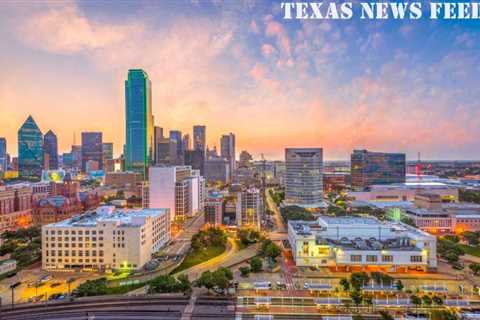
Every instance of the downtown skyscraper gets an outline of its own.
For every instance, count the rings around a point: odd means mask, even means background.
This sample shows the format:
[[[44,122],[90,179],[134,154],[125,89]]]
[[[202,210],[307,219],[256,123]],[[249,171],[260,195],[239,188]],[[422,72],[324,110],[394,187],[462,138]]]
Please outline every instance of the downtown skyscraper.
[[[103,167],[103,136],[102,132],[82,132],[81,136],[82,142],[81,140],[82,166],[82,171],[86,172],[90,170],[101,170]]]
[[[125,82],[126,121],[126,140],[124,152],[125,162],[125,170],[129,170],[139,172],[146,176],[148,167],[152,160],[153,152],[153,137],[154,131],[152,109],[151,86],[151,82],[146,72],[140,69],[131,69],[128,73],[128,78]]]
[[[58,146],[57,137],[53,131],[50,130],[45,134],[44,139],[44,157],[46,157],[45,161],[45,165],[49,164],[47,169],[51,170],[58,169]]]
[[[5,138],[1,137],[0,138],[0,172],[4,172],[7,171],[7,142]]]
[[[43,134],[34,120],[30,115],[18,131],[18,163],[20,176],[27,177],[35,176],[39,177],[41,175],[44,164],[43,155],[44,155],[43,144]]]
[[[199,150],[205,153],[206,149],[206,126],[202,125],[197,125],[193,126],[193,148],[195,151],[199,151]]]
[[[236,167],[235,148],[235,136],[232,132],[228,134],[224,135],[221,136],[220,143],[220,153],[222,158],[224,158],[229,161],[229,164],[230,180],[234,179],[233,178]]]

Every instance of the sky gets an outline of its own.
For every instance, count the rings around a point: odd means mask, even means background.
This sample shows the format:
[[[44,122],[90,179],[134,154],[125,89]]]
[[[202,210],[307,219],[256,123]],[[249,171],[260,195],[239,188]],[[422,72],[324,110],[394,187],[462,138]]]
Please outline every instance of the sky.
[[[17,155],[17,130],[31,114],[44,134],[50,129],[57,133],[60,152],[68,152],[74,140],[79,144],[81,131],[102,131],[106,142],[113,142],[116,156],[120,154],[124,144],[124,83],[129,68],[143,68],[152,80],[153,110],[156,124],[165,130],[178,129],[191,135],[193,124],[207,125],[207,144],[218,148],[221,134],[232,132],[236,135],[237,153],[246,149],[257,158],[263,152],[267,159],[283,159],[285,147],[323,147],[326,160],[347,159],[353,149],[365,148],[373,151],[406,152],[409,159],[415,159],[420,151],[423,159],[480,159],[480,21],[412,20],[308,20],[284,20],[279,1],[233,0],[212,0],[114,1],[49,1],[6,1],[0,2],[0,135],[7,138],[9,154]]]

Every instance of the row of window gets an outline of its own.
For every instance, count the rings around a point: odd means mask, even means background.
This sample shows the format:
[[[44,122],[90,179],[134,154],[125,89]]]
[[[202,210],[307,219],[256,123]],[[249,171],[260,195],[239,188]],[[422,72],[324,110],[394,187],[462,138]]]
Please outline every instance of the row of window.
[[[77,231],[75,230],[64,230],[66,231],[58,230],[46,230],[45,233],[46,235],[50,234],[51,235],[56,235],[54,234],[61,235],[63,234],[66,235],[72,234],[70,235],[76,235],[77,233]],[[78,230],[78,236],[79,235],[84,235],[82,234],[89,235],[91,234],[96,236],[97,232],[96,230],[92,230],[90,233],[90,230],[85,230],[85,232],[82,230]],[[103,234],[103,230],[99,230],[98,234]]]
[[[90,244],[91,243],[85,243],[85,245],[82,243],[77,243],[79,244],[74,243],[68,244],[70,243],[63,243],[65,244],[59,243],[57,243],[57,244],[54,242],[49,245],[49,243],[45,243],[45,247],[49,247],[53,248],[57,246],[57,247],[61,248],[62,246],[66,248],[70,247],[74,248],[78,246],[80,248],[84,247],[87,248],[91,247],[96,248],[98,244],[94,243]],[[99,243],[99,247],[103,247],[104,245],[103,243]]]
[[[49,241],[77,241],[77,237],[54,237],[50,237],[50,239],[47,236],[46,241],[51,240]],[[79,238],[78,236],[78,241],[93,241],[93,242],[97,241],[97,238],[98,237],[85,237],[85,238],[80,236]],[[104,240],[103,236],[99,236],[98,239],[99,241],[103,241]]]
[[[67,250],[63,251],[61,250],[56,251],[54,250],[49,250],[51,251],[46,250],[46,256],[73,256],[73,257],[77,256],[77,252],[76,250],[72,250],[71,252]],[[97,251],[95,250],[90,251],[88,250],[84,251],[80,250],[78,252],[78,256],[97,256]],[[105,256],[104,255],[104,251],[99,249],[98,254],[101,257]]]
[[[420,263],[423,261],[423,257],[418,255],[412,255],[414,256],[410,256],[410,262]],[[363,260],[363,256],[361,255],[351,255],[350,257],[350,261],[353,262],[362,262]],[[366,255],[366,262],[371,262],[373,263],[378,262],[378,256],[376,255]],[[391,255],[382,255],[381,257],[381,261],[386,263],[393,262],[393,256]]]

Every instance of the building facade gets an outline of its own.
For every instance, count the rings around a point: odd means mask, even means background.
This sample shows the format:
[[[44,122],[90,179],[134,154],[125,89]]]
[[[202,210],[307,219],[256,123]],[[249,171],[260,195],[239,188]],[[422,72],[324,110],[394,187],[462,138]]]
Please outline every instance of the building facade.
[[[238,193],[237,196],[236,210],[237,220],[237,226],[240,227],[260,229],[261,225],[261,221],[263,214],[263,206],[261,194],[259,189],[255,188],[250,188]]]
[[[170,214],[168,209],[142,209],[120,210],[113,207],[99,207],[94,211],[59,222],[42,226],[42,269],[56,271],[65,270],[116,270],[120,269],[133,270],[141,269],[151,259],[152,255],[170,241]]]
[[[351,183],[353,188],[363,189],[373,185],[400,183],[406,182],[406,158],[404,153],[391,153],[373,152],[365,150],[354,150],[351,156]]]
[[[48,157],[48,162],[45,163],[49,165],[44,169],[50,170],[54,170],[58,169],[59,165],[58,158],[58,143],[56,134],[51,130],[49,130],[44,136],[44,147],[45,157]]]
[[[124,153],[125,159],[125,169],[129,171],[136,171],[142,173],[146,178],[148,165],[152,162],[153,154],[153,148],[154,128],[152,111],[151,82],[146,72],[139,69],[133,69],[128,71],[128,77],[125,83],[126,117],[126,141]]]
[[[223,218],[224,200],[222,195],[218,193],[212,193],[208,195],[208,196],[205,202],[204,212],[205,214],[205,224],[213,226],[219,226],[223,224]]]
[[[285,175],[285,202],[289,204],[310,207],[315,207],[323,204],[323,150],[320,148],[286,148],[285,153],[286,168]]]
[[[230,174],[229,180],[232,181],[236,169],[235,146],[235,136],[232,132],[227,135],[222,135],[221,139],[220,140],[220,156],[225,159],[228,160],[229,164]]]
[[[222,158],[212,158],[205,161],[204,168],[204,174],[207,181],[212,182],[221,182],[225,184],[230,183],[231,181],[230,161],[226,159]]]
[[[22,227],[29,227],[32,222],[32,188],[27,186],[20,186],[6,187],[0,187],[0,234],[8,230],[12,231]]]
[[[206,126],[202,125],[195,125],[197,126],[193,126],[193,150],[200,151],[202,151],[205,155],[206,147]]]
[[[0,172],[4,172],[8,170],[7,157],[7,142],[5,138],[1,137],[0,138]]]
[[[20,176],[35,176],[40,177],[44,164],[43,135],[33,118],[30,115],[18,131],[18,167]]]
[[[307,267],[328,267],[347,272],[357,270],[381,269],[390,272],[406,272],[410,270],[418,270],[425,271],[437,269],[436,242],[436,237],[420,230],[402,223],[380,221],[374,218],[346,217],[333,217],[321,216],[315,221],[288,221],[288,236],[296,266]]]
[[[103,167],[103,151],[102,132],[82,132],[81,136],[81,140],[82,171],[87,173],[87,163],[90,162],[90,168],[95,167],[100,171]]]

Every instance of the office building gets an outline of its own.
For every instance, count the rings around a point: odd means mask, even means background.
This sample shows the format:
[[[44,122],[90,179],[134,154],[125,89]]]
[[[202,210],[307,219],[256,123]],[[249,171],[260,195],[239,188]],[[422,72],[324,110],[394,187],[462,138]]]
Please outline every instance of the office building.
[[[154,137],[153,148],[154,152],[153,153],[153,158],[152,160],[155,164],[157,160],[158,159],[157,150],[157,146],[164,138],[163,132],[163,128],[162,128],[158,126],[154,126]]]
[[[72,164],[72,168],[79,170],[81,170],[82,166],[82,149],[81,145],[73,145],[71,146]]]
[[[5,138],[1,137],[0,138],[0,172],[4,172],[8,170],[7,153],[7,142]]]
[[[193,127],[193,150],[197,150],[202,151],[205,155],[206,147],[206,126],[202,125],[197,125]]]
[[[190,136],[189,134],[185,134],[183,137],[182,141],[183,145],[183,148],[184,152],[190,150],[191,150],[191,143]]]
[[[263,214],[263,208],[262,197],[259,189],[254,188],[250,188],[238,193],[237,196],[236,210],[237,220],[237,226],[240,227],[260,229],[260,225]]]
[[[315,221],[288,221],[288,236],[292,251],[293,257],[297,266],[302,267],[329,267],[339,271],[351,272],[355,271],[382,270],[389,272],[407,272],[411,270],[431,271],[437,269],[436,238],[425,232],[405,224],[398,222],[380,221],[375,218],[355,217],[339,217],[321,216]]]
[[[223,224],[223,212],[224,202],[223,195],[219,193],[210,193],[205,201],[204,214],[205,212],[205,224],[213,226],[219,226]]]
[[[169,136],[170,140],[174,140],[176,144],[176,164],[179,165],[183,165],[184,157],[184,153],[182,135],[181,131],[176,130],[172,130],[169,132]]]
[[[351,156],[351,183],[353,188],[363,189],[373,185],[401,183],[405,182],[406,176],[406,165],[405,154],[401,153],[389,153],[373,152],[365,150],[354,150]]]
[[[25,177],[28,176],[40,176],[43,169],[44,164],[43,135],[33,118],[30,115],[18,131],[18,167],[20,175]]]
[[[146,176],[148,167],[152,161],[153,155],[154,130],[152,110],[151,87],[151,83],[146,72],[139,69],[133,69],[128,71],[128,78],[125,82],[126,116],[126,127],[125,162],[125,171],[136,171],[141,173]]]
[[[317,207],[323,205],[323,150],[320,148],[287,148],[285,151],[286,172],[285,170],[285,202],[290,205],[297,205],[305,207]]]
[[[82,132],[81,136],[81,140],[82,170],[83,172],[87,172],[87,164],[89,161],[89,169],[92,170],[96,169],[101,170],[103,167],[103,151],[102,132]]]
[[[151,255],[164,246],[170,239],[170,213],[168,209],[136,209],[122,210],[109,206],[104,206],[90,212],[59,222],[42,226],[42,269],[54,271],[71,270],[92,270],[96,271],[113,270],[138,270],[151,260]]]
[[[103,163],[103,168],[105,172],[110,172],[114,170],[106,164],[110,161],[108,160],[113,160],[113,143],[102,143]],[[109,170],[107,170],[107,167],[109,167]]]
[[[4,186],[0,186],[0,234],[8,230],[13,231],[19,228],[30,226],[32,221],[32,187],[22,184],[15,185],[6,187]]]
[[[222,158],[211,158],[205,162],[204,167],[204,171],[205,179],[210,182],[220,182],[226,184],[231,182],[230,165],[231,162],[229,160]]]
[[[45,157],[48,157],[48,162],[45,163],[49,166],[46,166],[45,169],[50,170],[54,170],[58,169],[58,146],[57,137],[53,131],[49,130],[44,136],[44,149]]]
[[[156,147],[156,154],[157,158],[155,160],[155,165],[173,165],[177,164],[177,142],[174,140],[168,138],[164,138],[157,142]]]
[[[236,168],[235,147],[235,136],[232,132],[227,135],[222,135],[220,143],[220,156],[223,158],[227,159],[229,161],[230,175],[230,180],[233,180],[233,176],[235,172]]]
[[[166,208],[170,209],[171,215],[171,219],[182,220],[197,213],[199,211],[203,210],[203,202],[205,191],[205,184],[203,179],[200,175],[198,171],[194,170],[189,166],[158,166],[149,168],[148,203],[145,200],[143,205],[153,209],[158,208]]]
[[[204,176],[205,155],[206,155],[204,151],[200,150],[189,150],[185,152],[185,165],[191,166],[193,168],[191,169],[199,170],[202,176],[203,174]]]

